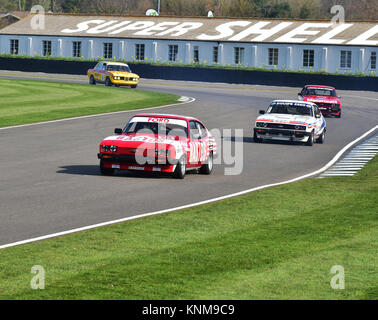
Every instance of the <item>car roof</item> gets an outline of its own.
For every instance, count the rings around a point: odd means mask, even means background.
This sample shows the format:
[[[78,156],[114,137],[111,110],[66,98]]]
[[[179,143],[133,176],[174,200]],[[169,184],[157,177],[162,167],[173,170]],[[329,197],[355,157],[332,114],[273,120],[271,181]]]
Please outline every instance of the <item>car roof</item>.
[[[311,102],[298,100],[275,100],[271,102],[271,104],[274,103],[293,103],[306,105],[311,106],[316,106],[316,104]]]
[[[100,61],[100,63],[105,63],[109,65],[123,65],[128,66],[128,64],[121,62],[105,61]]]
[[[193,120],[201,122],[201,121],[193,117],[186,116],[182,115],[168,114],[150,113],[140,113],[142,114],[137,114],[133,117],[153,117],[164,118],[179,119],[188,121]]]
[[[307,88],[308,87],[323,88],[327,89],[331,89],[335,90],[335,88],[330,86],[318,85],[308,85],[304,86]]]

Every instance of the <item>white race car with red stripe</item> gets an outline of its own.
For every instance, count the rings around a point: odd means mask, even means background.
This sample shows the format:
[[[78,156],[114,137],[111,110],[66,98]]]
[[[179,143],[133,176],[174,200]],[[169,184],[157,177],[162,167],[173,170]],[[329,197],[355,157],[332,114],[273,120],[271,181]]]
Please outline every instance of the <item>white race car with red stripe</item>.
[[[260,110],[261,117],[260,115],[256,120],[254,128],[254,142],[261,142],[266,139],[299,142],[303,142],[310,146],[312,146],[314,142],[323,143],[325,138],[326,128],[326,122],[321,112],[315,103],[309,102],[290,100],[274,100],[266,111]]]
[[[129,122],[124,129],[115,129],[115,135],[106,138],[101,142],[98,157],[100,160],[100,169],[103,175],[114,175],[115,169],[173,173],[175,177],[182,179],[185,175],[187,170],[191,170],[198,169],[200,173],[209,174],[213,171],[213,159],[216,154],[217,149],[215,139],[206,128],[200,120],[191,117],[163,114],[138,114],[131,118]]]

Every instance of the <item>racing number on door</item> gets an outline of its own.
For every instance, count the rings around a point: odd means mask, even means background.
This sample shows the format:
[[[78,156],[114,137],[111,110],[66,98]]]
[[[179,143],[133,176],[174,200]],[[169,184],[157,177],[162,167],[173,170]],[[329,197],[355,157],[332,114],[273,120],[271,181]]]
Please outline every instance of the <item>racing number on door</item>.
[[[207,157],[207,153],[206,142],[202,139],[207,136],[206,135],[206,129],[199,123],[195,121],[190,121],[190,134],[191,138],[190,147],[190,158],[189,162],[198,164],[197,163],[206,161]]]
[[[190,162],[193,163],[197,163],[206,161],[207,155],[206,144],[205,142],[201,140],[202,141],[192,141],[190,144]]]

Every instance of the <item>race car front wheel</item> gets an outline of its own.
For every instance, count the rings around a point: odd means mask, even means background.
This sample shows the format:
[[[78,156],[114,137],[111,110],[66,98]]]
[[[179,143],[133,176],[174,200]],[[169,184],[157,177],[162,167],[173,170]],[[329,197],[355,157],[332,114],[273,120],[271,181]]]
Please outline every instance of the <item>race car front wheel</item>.
[[[325,128],[322,133],[316,141],[318,143],[323,144],[325,139]]]
[[[256,132],[253,137],[253,141],[256,143],[261,143],[263,140],[262,139],[257,137],[256,134]]]
[[[204,165],[202,165],[199,171],[202,174],[206,174],[208,175],[212,173],[213,169],[213,155],[212,151],[209,155],[208,159]]]
[[[174,174],[174,177],[178,179],[184,179],[184,178],[186,174],[186,159],[184,155],[179,161],[177,164]]]
[[[96,82],[93,75],[91,75],[89,80],[89,84],[94,85],[96,85]]]
[[[103,175],[107,176],[111,176],[115,174],[114,173],[115,169],[110,168],[106,168],[104,167],[104,163],[101,159],[100,164],[100,171]]]
[[[313,146],[314,140],[314,132],[313,130],[309,137],[307,142],[306,143],[307,146]]]
[[[105,81],[105,85],[108,86],[112,86],[112,83],[109,77],[107,77]]]

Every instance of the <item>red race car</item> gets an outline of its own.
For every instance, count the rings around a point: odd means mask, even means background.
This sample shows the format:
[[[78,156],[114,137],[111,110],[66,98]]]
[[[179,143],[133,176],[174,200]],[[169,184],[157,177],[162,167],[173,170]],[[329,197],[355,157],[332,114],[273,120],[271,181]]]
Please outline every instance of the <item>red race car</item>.
[[[191,117],[162,114],[139,114],[132,117],[124,129],[115,129],[115,135],[106,138],[101,142],[98,157],[100,160],[100,170],[103,175],[113,175],[116,169],[172,173],[176,178],[183,179],[188,170],[198,169],[200,173],[209,174],[213,171],[213,159],[216,154],[216,142],[214,138],[200,121]]]
[[[323,115],[334,116],[338,118],[341,118],[342,107],[340,99],[341,97],[337,95],[336,89],[334,87],[315,85],[306,85],[299,94],[299,100],[301,100],[316,103]]]

